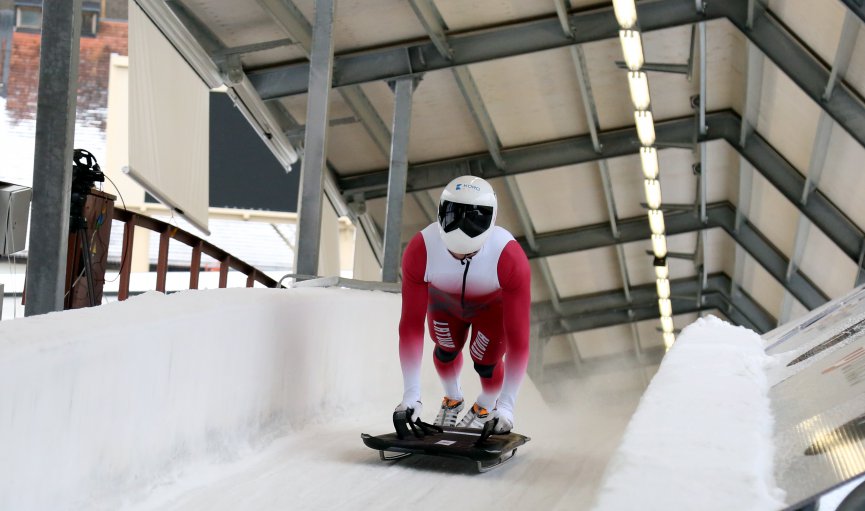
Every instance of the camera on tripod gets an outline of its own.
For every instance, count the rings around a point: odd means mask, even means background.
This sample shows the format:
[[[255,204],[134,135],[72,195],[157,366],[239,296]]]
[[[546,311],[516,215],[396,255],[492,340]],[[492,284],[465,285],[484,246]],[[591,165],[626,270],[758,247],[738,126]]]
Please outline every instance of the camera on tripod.
[[[90,152],[83,149],[75,149],[73,155],[73,168],[71,190],[70,215],[70,232],[77,232],[88,227],[84,213],[85,202],[90,190],[94,187],[96,182],[105,182],[105,177],[94,156]]]

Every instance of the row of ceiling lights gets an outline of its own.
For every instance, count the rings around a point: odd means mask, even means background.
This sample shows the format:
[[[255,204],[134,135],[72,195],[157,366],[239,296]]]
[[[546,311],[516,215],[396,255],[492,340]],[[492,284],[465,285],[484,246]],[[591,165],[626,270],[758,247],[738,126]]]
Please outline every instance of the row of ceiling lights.
[[[660,207],[662,203],[657,150],[655,146],[655,133],[647,75],[641,70],[644,63],[644,56],[634,0],[612,0],[616,18],[621,28],[619,34],[625,62],[628,69],[628,81],[631,99],[635,109],[635,121],[638,137],[642,146],[640,150],[641,164],[645,180],[645,196],[648,207],[648,219],[652,234],[651,239],[654,256],[654,266],[662,332],[665,346],[669,348],[675,340],[670,293],[669,268],[666,260],[667,252],[664,218],[664,214]]]

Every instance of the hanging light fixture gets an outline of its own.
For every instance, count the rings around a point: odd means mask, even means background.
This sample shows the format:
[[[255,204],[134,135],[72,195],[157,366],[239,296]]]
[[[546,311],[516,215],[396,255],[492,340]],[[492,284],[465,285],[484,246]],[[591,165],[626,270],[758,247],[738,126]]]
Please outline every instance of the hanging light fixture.
[[[650,103],[650,97],[646,73],[639,71],[629,71],[628,74],[629,88],[632,101],[636,110],[648,110]]]
[[[641,37],[639,32],[635,30],[620,30],[619,35],[625,62],[628,69],[632,71],[637,71],[642,68],[644,61],[643,50],[641,42]]]
[[[662,299],[670,299],[670,283],[668,279],[656,279],[656,286],[659,298]]]
[[[660,208],[662,200],[661,195],[661,190],[659,181],[655,179],[644,179],[645,197],[649,208],[655,210]]]
[[[640,151],[641,163],[644,176],[647,179],[657,179],[659,172],[659,164],[657,150],[653,147],[641,147]]]
[[[668,297],[667,299],[658,299],[659,307],[659,311],[661,316],[672,317],[672,308],[671,301]]]
[[[635,26],[637,21],[637,14],[634,0],[613,0],[613,6],[616,18],[622,29],[629,29]]]
[[[634,114],[638,137],[643,146],[652,146],[655,141],[655,132],[652,113],[649,111],[636,111]]]
[[[666,256],[667,252],[667,248],[666,239],[664,235],[657,235],[653,234],[651,238],[653,250],[655,257],[662,258]]]
[[[650,210],[648,213],[650,229],[653,234],[664,234],[665,231],[664,216],[663,212],[659,210]]]

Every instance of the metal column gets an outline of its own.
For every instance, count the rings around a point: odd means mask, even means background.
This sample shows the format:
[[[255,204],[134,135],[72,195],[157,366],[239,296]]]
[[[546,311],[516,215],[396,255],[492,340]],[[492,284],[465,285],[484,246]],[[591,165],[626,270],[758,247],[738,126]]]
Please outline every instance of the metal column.
[[[382,282],[397,282],[399,274],[399,265],[401,253],[401,239],[403,206],[405,195],[408,164],[409,134],[411,122],[412,99],[414,84],[414,78],[404,78],[395,82],[395,104],[392,129],[392,136],[384,240],[384,251],[382,271]]]
[[[326,159],[327,135],[329,112],[329,95],[331,88],[333,64],[333,25],[336,8],[336,0],[316,0],[312,45],[310,57],[309,88],[306,131],[304,139],[304,153],[301,170],[300,195],[298,216],[299,220],[295,272],[300,275],[317,275],[320,244],[323,190]]]
[[[49,1],[44,3],[36,124],[32,211],[26,292],[27,296],[25,315],[30,316],[63,309],[68,239],[74,129],[77,94],[80,32],[81,24],[81,0],[72,0],[67,2]]]

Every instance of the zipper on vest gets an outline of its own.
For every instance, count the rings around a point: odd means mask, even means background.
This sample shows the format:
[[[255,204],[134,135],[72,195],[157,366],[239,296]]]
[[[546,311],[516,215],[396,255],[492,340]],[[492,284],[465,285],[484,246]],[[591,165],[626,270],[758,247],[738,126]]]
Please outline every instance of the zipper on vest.
[[[462,281],[462,285],[461,304],[463,311],[465,308],[465,293],[467,274],[470,265],[471,259],[467,257],[460,262],[465,266],[465,268]]]

